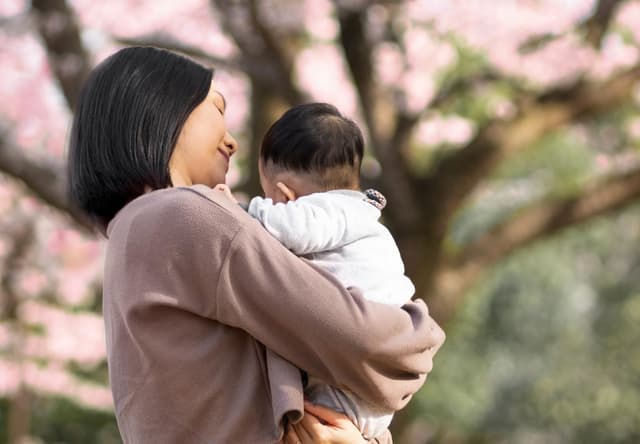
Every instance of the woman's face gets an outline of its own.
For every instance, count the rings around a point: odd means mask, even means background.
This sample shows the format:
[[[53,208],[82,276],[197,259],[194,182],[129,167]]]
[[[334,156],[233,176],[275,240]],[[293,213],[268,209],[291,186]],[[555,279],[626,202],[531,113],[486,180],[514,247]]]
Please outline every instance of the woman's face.
[[[213,80],[208,95],[192,112],[187,119],[180,133],[174,150],[169,163],[169,170],[173,186],[189,186],[195,184],[202,184],[212,187],[218,184],[225,183],[225,177],[229,167],[230,158],[237,150],[237,142],[227,131],[224,119],[226,104],[224,97],[215,89]]]

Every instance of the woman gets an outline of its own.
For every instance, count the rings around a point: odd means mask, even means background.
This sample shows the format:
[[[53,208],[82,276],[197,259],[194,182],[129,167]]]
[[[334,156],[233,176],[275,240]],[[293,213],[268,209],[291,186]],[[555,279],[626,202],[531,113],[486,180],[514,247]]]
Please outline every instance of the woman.
[[[83,89],[73,125],[69,153],[69,180],[71,200],[90,216],[108,237],[103,299],[110,381],[119,428],[125,443],[274,443],[282,439],[284,426],[289,423],[285,443],[365,442],[344,417],[311,405],[303,417],[302,384],[298,368],[390,409],[402,408],[423,383],[444,336],[420,301],[398,308],[365,301],[357,291],[345,291],[335,279],[287,251],[244,212],[212,187],[224,182],[230,159],[238,149],[224,122],[225,101],[212,80],[212,71],[176,54],[153,48],[124,48],[96,67]],[[379,442],[391,442],[389,434]]]

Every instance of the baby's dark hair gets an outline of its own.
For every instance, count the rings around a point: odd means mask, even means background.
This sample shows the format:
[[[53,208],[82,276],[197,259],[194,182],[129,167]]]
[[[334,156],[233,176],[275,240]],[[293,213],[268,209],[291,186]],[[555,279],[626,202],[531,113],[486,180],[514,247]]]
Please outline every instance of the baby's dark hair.
[[[296,106],[285,112],[268,130],[262,142],[260,156],[264,166],[271,168],[309,174],[311,178],[321,190],[342,189],[354,189],[359,187],[359,175],[364,149],[363,135],[355,123],[341,114],[334,105],[323,103],[309,103]]]

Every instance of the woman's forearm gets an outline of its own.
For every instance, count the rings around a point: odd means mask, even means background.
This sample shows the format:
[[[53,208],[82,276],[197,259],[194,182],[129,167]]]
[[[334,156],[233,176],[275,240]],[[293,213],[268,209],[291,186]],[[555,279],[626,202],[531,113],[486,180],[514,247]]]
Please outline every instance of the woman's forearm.
[[[367,401],[388,409],[396,410],[403,407],[424,382],[425,376],[431,369],[433,355],[444,340],[444,333],[429,316],[425,303],[411,303],[401,308],[367,301],[356,291],[349,293],[334,278],[294,256],[258,226],[259,230],[250,228],[237,235],[219,277],[216,316],[220,322],[243,329],[295,365],[335,386],[348,389]]]

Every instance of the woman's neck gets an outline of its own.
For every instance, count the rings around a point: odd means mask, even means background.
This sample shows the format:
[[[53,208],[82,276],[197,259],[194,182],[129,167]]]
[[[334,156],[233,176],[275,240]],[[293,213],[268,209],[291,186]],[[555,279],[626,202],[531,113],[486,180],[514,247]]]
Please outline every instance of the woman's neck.
[[[174,187],[189,186],[191,186],[193,183],[185,177],[178,171],[174,170],[175,171],[170,171],[170,175],[171,183],[172,183]]]

